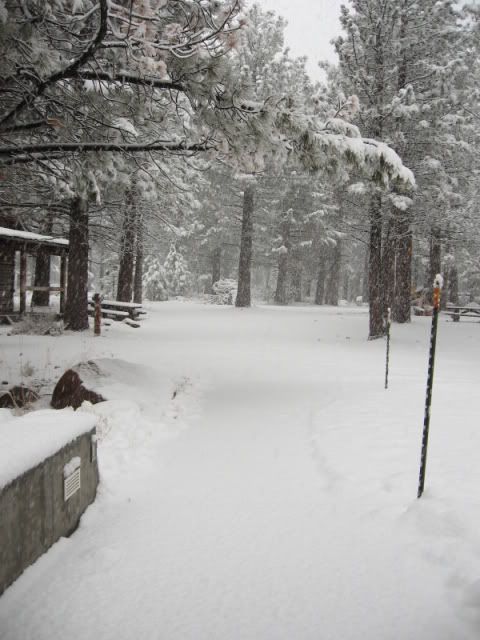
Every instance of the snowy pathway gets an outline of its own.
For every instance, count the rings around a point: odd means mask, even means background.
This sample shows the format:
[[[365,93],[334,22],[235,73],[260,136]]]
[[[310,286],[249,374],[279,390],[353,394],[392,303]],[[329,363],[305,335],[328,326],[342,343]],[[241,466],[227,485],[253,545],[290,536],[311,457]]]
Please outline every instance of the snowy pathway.
[[[480,559],[480,540],[470,519],[473,505],[479,506],[478,498],[456,503],[446,489],[448,478],[439,481],[446,451],[463,458],[472,443],[457,451],[450,441],[443,443],[439,423],[437,449],[432,441],[432,491],[421,505],[414,500],[429,324],[398,329],[398,351],[393,353],[392,388],[388,396],[382,389],[382,344],[364,341],[366,316],[354,311],[298,309],[258,309],[242,312],[189,305],[162,305],[132,341],[132,332],[109,338],[107,346],[92,342],[86,349],[110,375],[102,382],[115,400],[100,409],[111,421],[101,446],[103,484],[97,503],[89,509],[74,537],[59,543],[0,598],[0,640],[242,640],[351,640],[370,639],[472,640],[479,635],[480,590],[474,563]],[[445,326],[443,332],[466,344],[478,329]],[[480,480],[473,463],[459,481]],[[466,349],[457,371],[475,365]],[[459,351],[455,346],[444,366],[451,372]],[[127,386],[137,404],[127,401]],[[469,397],[468,381],[463,392]]]

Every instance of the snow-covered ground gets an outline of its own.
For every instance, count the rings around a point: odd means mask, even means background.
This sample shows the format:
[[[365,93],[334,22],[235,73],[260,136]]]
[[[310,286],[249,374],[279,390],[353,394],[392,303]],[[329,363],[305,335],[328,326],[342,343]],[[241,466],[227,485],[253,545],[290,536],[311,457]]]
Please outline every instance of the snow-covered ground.
[[[0,335],[2,376],[11,382],[55,379],[63,368],[85,360],[84,375],[110,401],[87,409],[99,415],[101,485],[97,502],[87,510],[75,535],[57,544],[0,597],[0,640],[308,640],[474,640],[480,636],[480,438],[477,401],[480,366],[480,325],[441,321],[439,339],[425,498],[416,500],[430,323],[428,318],[415,318],[411,326],[393,327],[390,390],[383,390],[384,341],[366,342],[367,316],[363,309],[257,307],[246,311],[188,303],[153,304],[140,330],[114,324],[103,337],[68,335],[55,338]]]

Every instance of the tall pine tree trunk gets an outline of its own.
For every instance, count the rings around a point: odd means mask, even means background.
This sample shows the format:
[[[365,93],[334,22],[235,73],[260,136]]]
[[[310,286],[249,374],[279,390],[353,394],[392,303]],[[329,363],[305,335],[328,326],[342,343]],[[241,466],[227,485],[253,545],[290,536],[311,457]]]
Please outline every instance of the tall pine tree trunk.
[[[449,287],[446,293],[447,302],[450,302],[454,304],[459,304],[458,279],[458,272],[455,263],[450,267]]]
[[[315,299],[314,301],[316,305],[323,305],[324,303],[325,290],[326,272],[327,274],[326,265],[326,251],[324,246],[320,246],[320,252],[318,262],[317,278],[315,294]]]
[[[307,275],[307,279],[304,279],[303,286],[303,298],[306,299],[310,299],[311,295],[313,279]]]
[[[265,275],[264,288],[264,297],[266,301],[270,301],[271,290],[270,289],[270,281],[272,269],[269,265],[264,271]]]
[[[281,229],[282,245],[278,252],[278,267],[276,289],[274,299],[275,304],[280,305],[288,305],[288,293],[287,289],[288,275],[288,269],[290,246],[290,232],[291,222],[290,209],[282,216]]]
[[[369,270],[368,274],[369,286],[369,339],[375,339],[382,336],[384,332],[383,315],[382,268],[382,201],[379,193],[372,196],[370,207],[370,231],[369,254]]]
[[[350,292],[350,275],[349,273],[346,269],[343,276],[343,291],[342,296],[344,300],[349,301],[351,297]]]
[[[403,323],[410,322],[411,318],[412,278],[412,263],[413,243],[412,232],[410,227],[409,214],[402,212],[398,220],[397,229],[398,234],[395,285],[395,291],[393,309],[393,318],[396,322]]]
[[[384,312],[393,306],[395,282],[395,266],[396,242],[397,238],[396,234],[397,230],[394,218],[392,216],[388,222],[385,236],[385,240],[383,244],[382,265],[383,306]]]
[[[70,210],[69,251],[69,259],[67,293],[67,297],[64,317],[66,326],[72,331],[81,331],[89,328],[88,315],[88,269],[89,247],[89,226],[88,201],[79,197],[72,199]]]
[[[133,294],[134,259],[135,255],[135,238],[136,216],[135,189],[133,185],[126,191],[126,202],[122,227],[122,233],[120,249],[120,255],[118,279],[116,300],[124,302],[131,302]]]
[[[212,293],[214,293],[213,289],[213,285],[220,280],[221,276],[221,267],[222,247],[220,246],[214,249],[211,256],[212,274],[212,283],[211,281],[212,289]]]
[[[369,286],[369,339],[375,339],[384,335],[384,316],[382,283],[383,285],[382,272],[382,198],[379,192],[372,194],[370,205],[369,264],[368,274]],[[385,72],[384,49],[386,44],[382,21],[378,20],[375,25],[374,68],[374,100],[376,113],[372,125],[372,137],[379,140],[383,139],[383,127],[384,121],[382,116],[385,88]]]
[[[296,255],[293,258],[291,282],[292,293],[293,295],[293,300],[296,302],[302,302],[303,291],[302,288],[302,271],[301,256],[295,251]]]
[[[450,302],[450,287],[451,273],[453,264],[451,252],[450,235],[450,226],[447,222],[446,232],[445,235],[447,239],[447,243],[445,247],[442,272],[443,274],[443,289],[441,297],[441,308],[442,310],[446,309],[448,302]]]
[[[253,184],[248,184],[244,189],[243,207],[241,241],[238,275],[238,284],[237,295],[235,303],[235,307],[249,307],[251,304],[251,269],[253,241],[253,221],[255,188]]]
[[[439,227],[434,227],[431,230],[430,243],[428,277],[428,282],[426,283],[427,293],[427,299],[429,304],[433,304],[433,286],[434,280],[437,274],[441,273],[441,233]]]
[[[143,262],[144,258],[143,237],[143,219],[139,212],[137,212],[136,221],[136,252],[135,261],[134,284],[134,302],[140,304],[143,302]]]
[[[365,251],[364,263],[362,282],[362,300],[365,304],[369,302],[369,258],[370,258],[368,245]]]
[[[397,239],[395,273],[395,283],[394,298],[392,310],[392,318],[399,323],[411,322],[412,275],[413,241],[410,220],[410,213],[395,209]],[[409,0],[403,0],[403,4],[400,8],[400,28],[399,39],[401,48],[400,55],[400,62],[398,67],[397,88],[398,92],[404,90],[407,83],[409,54],[407,33],[409,25]],[[404,142],[397,150],[403,159],[407,161],[409,148],[407,138],[403,138]]]
[[[274,298],[275,305],[288,305],[287,292],[288,261],[288,250],[283,248],[279,253],[278,258],[278,264],[276,288]]]
[[[339,291],[340,283],[341,262],[342,254],[342,246],[341,241],[339,238],[336,244],[331,251],[331,258],[325,295],[325,301],[327,305],[338,306]]]
[[[49,249],[39,244],[37,251],[35,264],[34,287],[49,287],[50,283],[50,271],[51,263]],[[32,295],[32,306],[47,307],[49,306],[50,295],[49,291],[34,291]],[[51,235],[53,228],[53,215],[49,212],[45,223],[42,228],[42,234]]]

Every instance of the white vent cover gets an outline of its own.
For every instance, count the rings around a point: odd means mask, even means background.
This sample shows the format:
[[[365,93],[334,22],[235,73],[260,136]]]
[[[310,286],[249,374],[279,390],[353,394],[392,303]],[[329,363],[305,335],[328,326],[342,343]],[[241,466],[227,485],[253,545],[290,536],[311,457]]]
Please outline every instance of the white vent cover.
[[[64,500],[66,501],[72,496],[80,489],[81,483],[80,468],[78,468],[72,473],[64,478]]]

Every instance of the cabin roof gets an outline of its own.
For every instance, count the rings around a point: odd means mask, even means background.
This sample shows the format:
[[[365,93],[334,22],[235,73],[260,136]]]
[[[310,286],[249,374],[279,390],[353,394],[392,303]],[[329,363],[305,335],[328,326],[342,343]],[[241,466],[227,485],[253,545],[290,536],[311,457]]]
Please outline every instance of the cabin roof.
[[[68,239],[62,238],[56,238],[52,236],[38,234],[31,232],[18,230],[5,227],[0,227],[0,244],[3,240],[17,242],[20,244],[37,245],[44,245],[53,248],[68,249],[69,243]]]

